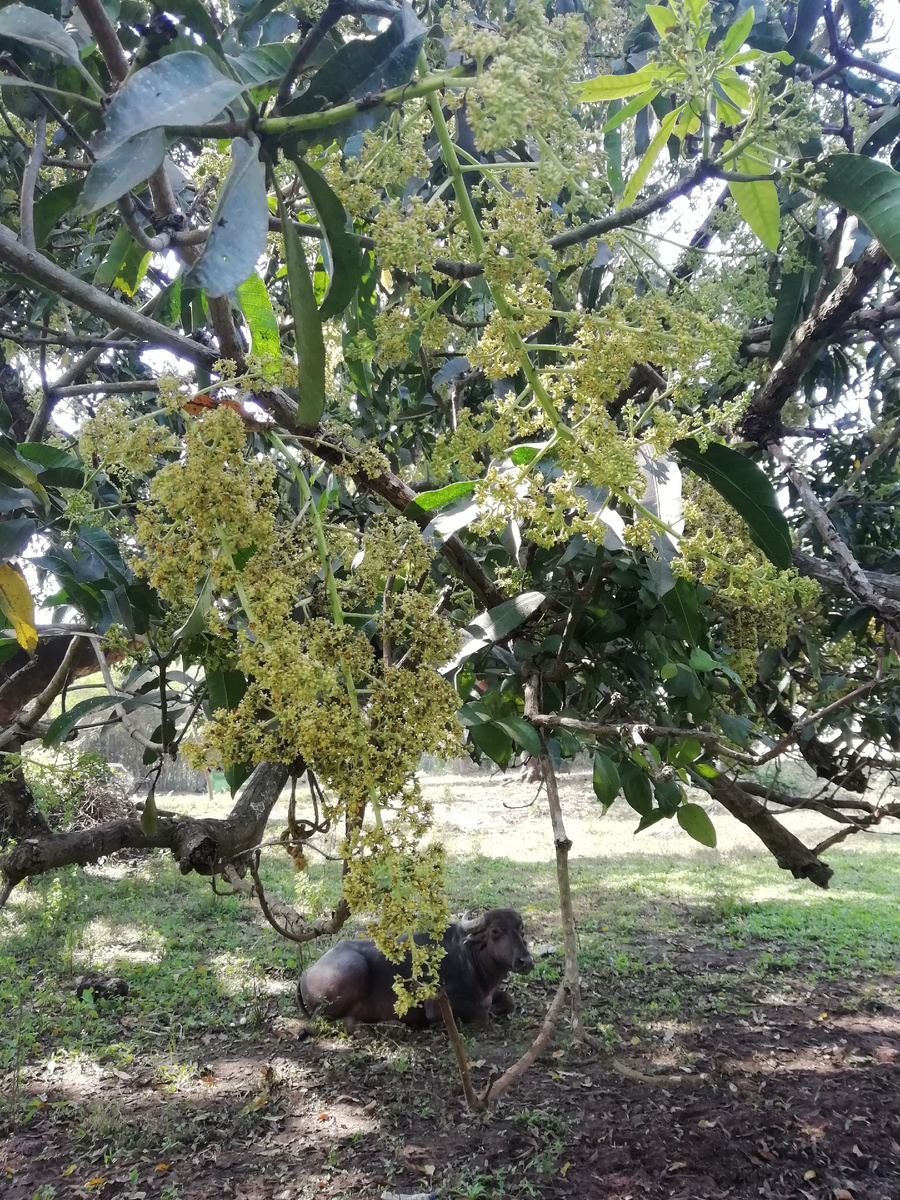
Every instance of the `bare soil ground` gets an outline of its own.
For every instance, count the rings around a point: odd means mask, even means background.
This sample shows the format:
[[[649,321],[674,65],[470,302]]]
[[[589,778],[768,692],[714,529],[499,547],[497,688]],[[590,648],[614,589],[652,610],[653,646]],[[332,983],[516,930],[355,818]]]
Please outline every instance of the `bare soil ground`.
[[[487,1117],[466,1112],[444,1032],[381,1025],[349,1035],[331,1027],[298,1041],[291,996],[296,970],[253,992],[241,1024],[186,1028],[141,1001],[139,970],[126,1000],[98,1001],[114,1038],[140,1038],[131,1064],[112,1054],[56,1054],[53,1028],[3,1080],[7,1106],[0,1109],[0,1195],[6,1200],[61,1197],[359,1199],[434,1193],[439,1197],[582,1197],[612,1200],[900,1200],[900,995],[894,947],[880,926],[873,953],[867,923],[881,891],[896,887],[883,839],[831,855],[847,880],[821,910],[807,885],[786,883],[729,818],[714,813],[720,841],[714,853],[695,846],[684,834],[632,840],[633,819],[624,811],[599,822],[587,781],[573,778],[562,789],[574,851],[574,886],[583,943],[586,1019],[603,1052],[575,1044],[564,1020],[552,1048]],[[546,817],[532,787],[456,779],[432,782],[439,823],[452,855],[451,888],[459,901],[513,903],[522,909],[541,958],[533,976],[515,984],[518,1013],[466,1038],[477,1082],[510,1064],[534,1037],[561,968]],[[634,1083],[615,1070],[613,1058],[646,1074],[666,1076],[660,1084]],[[794,817],[792,826],[815,838],[818,818]],[[162,1072],[148,1045],[183,1066]],[[39,981],[40,962],[23,967]]]

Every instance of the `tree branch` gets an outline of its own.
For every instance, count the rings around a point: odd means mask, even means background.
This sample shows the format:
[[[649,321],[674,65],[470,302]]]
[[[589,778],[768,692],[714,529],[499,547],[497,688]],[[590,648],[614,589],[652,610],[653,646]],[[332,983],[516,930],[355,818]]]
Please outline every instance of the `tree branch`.
[[[36,249],[34,227],[34,202],[35,190],[46,147],[46,138],[47,118],[46,113],[42,108],[35,120],[34,142],[28,163],[23,173],[20,197],[20,236],[22,244],[32,251]]]

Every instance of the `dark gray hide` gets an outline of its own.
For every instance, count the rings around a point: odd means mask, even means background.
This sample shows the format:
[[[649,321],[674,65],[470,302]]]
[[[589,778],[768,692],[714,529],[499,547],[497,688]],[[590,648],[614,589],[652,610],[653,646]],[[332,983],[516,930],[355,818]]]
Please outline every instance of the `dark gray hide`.
[[[514,1004],[501,985],[510,971],[526,974],[535,966],[526,944],[522,919],[517,910],[493,909],[449,926],[441,939],[445,954],[440,966],[440,979],[457,1020],[484,1023],[492,1011],[512,1012]],[[396,1020],[393,980],[397,974],[410,979],[409,956],[399,964],[390,962],[371,940],[342,940],[306,970],[299,983],[299,999],[307,1014],[369,1022]],[[424,1026],[441,1020],[437,1000],[430,999],[401,1018],[407,1024]],[[431,940],[419,932],[413,936],[418,946]]]

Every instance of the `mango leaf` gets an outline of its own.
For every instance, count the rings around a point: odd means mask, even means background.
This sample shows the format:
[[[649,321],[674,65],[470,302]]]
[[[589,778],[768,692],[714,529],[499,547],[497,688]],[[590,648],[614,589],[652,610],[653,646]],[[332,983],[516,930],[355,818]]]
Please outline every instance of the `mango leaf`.
[[[341,202],[321,173],[300,156],[294,160],[324,232],[331,259],[331,268],[328,290],[319,310],[321,322],[341,313],[355,294],[359,284],[362,267],[362,253],[358,242],[346,231],[347,215]]]
[[[598,751],[594,753],[592,779],[593,787],[596,797],[606,810],[613,803],[621,788],[621,780],[615,763],[606,755]]]
[[[710,848],[716,848],[717,838],[715,827],[706,812],[700,805],[693,803],[685,803],[678,808],[676,815],[679,825],[696,841]]]
[[[52,721],[43,738],[43,746],[51,748],[61,744],[84,716],[94,712],[120,705],[125,713],[140,707],[154,706],[156,702],[154,698],[146,696],[136,696],[132,697],[106,694],[90,697],[78,703]]]
[[[522,717],[515,715],[494,718],[494,723],[502,729],[532,757],[539,757],[541,752],[540,737],[534,728]]]
[[[312,78],[304,91],[289,101],[282,112],[287,116],[315,112],[407,83],[412,77],[427,31],[407,0],[403,0],[397,13],[386,30],[371,40],[353,39],[341,46]],[[381,108],[363,112],[338,126],[331,127],[325,135],[328,144],[333,139],[341,142],[353,133],[370,129],[387,116],[387,110]],[[321,141],[323,134],[314,133],[302,139],[306,145]]]
[[[39,9],[21,4],[14,4],[0,10],[0,36],[32,45],[64,59],[78,70],[83,70],[78,46],[59,21]]]
[[[752,722],[746,716],[736,715],[720,712],[717,716],[720,727],[727,738],[738,746],[748,747],[753,730]]]
[[[866,156],[846,154],[832,156],[816,168],[817,175],[824,175],[824,182],[818,186],[821,194],[850,211],[864,223],[869,231],[881,244],[896,266],[900,262],[900,174],[887,165]]]
[[[627,104],[623,106],[608,119],[600,132],[605,135],[611,132],[653,101],[659,93],[659,88],[652,88],[632,98]]]
[[[44,487],[39,481],[37,473],[22,458],[19,454],[0,445],[0,471],[12,477],[19,483],[30,489],[39,499],[46,511],[50,506],[50,500]]]
[[[650,143],[642,159],[629,181],[619,207],[627,207],[632,203],[649,175],[660,153],[667,142],[670,135],[681,112],[681,108],[676,108],[664,117],[657,132]]]
[[[674,443],[672,448],[689,468],[706,480],[736,510],[746,523],[754,541],[776,567],[784,571],[790,567],[792,547],[790,531],[786,520],[779,506],[773,485],[761,468],[738,452],[718,443],[712,443],[702,452],[695,439],[683,439]]]
[[[428,513],[446,506],[472,493],[476,486],[476,481],[460,481],[435,490],[419,493],[414,501],[410,502],[404,511],[404,515],[413,519],[419,516],[423,517]]]
[[[822,253],[812,237],[806,237],[801,249],[805,260],[801,269],[782,275],[772,323],[769,358],[772,363],[777,362],[791,334],[807,310],[807,300],[811,303],[823,269]]]
[[[655,795],[660,808],[665,816],[673,816],[684,799],[684,791],[681,785],[674,780],[663,779],[655,781],[653,786]]]
[[[107,252],[96,271],[93,280],[94,287],[106,288],[112,285],[118,274],[130,247],[136,245],[129,231],[124,225],[120,225]]]
[[[542,592],[532,591],[523,593],[481,614],[472,621],[467,628],[474,634],[481,634],[490,642],[496,642],[503,639],[533,614],[544,602],[547,596]]]
[[[857,48],[861,49],[872,34],[874,14],[875,9],[871,0],[844,0],[844,7],[849,18],[851,36]]]
[[[727,62],[739,50],[746,40],[754,23],[755,17],[755,11],[752,4],[743,15],[737,19],[733,25],[729,28],[722,42],[721,51],[723,59]]]
[[[488,722],[482,724],[470,726],[468,733],[469,739],[493,761],[502,768],[506,767],[512,758],[512,743],[509,735],[495,722]]]
[[[103,529],[97,526],[84,524],[79,527],[76,545],[81,551],[95,554],[111,577],[124,582],[129,576],[129,571],[121,556],[118,546],[111,536]]]
[[[160,292],[152,314],[155,321],[170,327],[180,320],[182,295],[182,277],[180,274]]]
[[[788,50],[794,55],[802,53],[808,49],[815,30],[822,16],[824,9],[824,0],[798,0],[794,29],[788,42]]]
[[[212,581],[209,571],[204,579],[199,595],[190,614],[186,620],[172,635],[173,643],[183,639],[192,638],[203,632],[206,627],[206,616],[211,606],[212,600]]]
[[[4,519],[0,524],[0,563],[5,563],[10,559],[17,556],[28,543],[38,526],[36,521],[30,518],[20,517]]]
[[[628,804],[643,817],[649,816],[653,808],[652,784],[649,775],[633,762],[624,762],[619,769],[622,790]]]
[[[165,11],[181,18],[184,24],[202,36],[205,44],[215,50],[217,54],[222,54],[222,48],[217,29],[215,25],[201,0],[166,0]]]
[[[671,9],[655,4],[648,4],[646,7],[646,13],[650,18],[658,33],[662,36],[666,35],[667,30],[677,23],[677,18],[675,13]]]
[[[225,296],[235,291],[253,272],[258,260],[265,250],[269,213],[266,190],[265,168],[258,155],[259,143],[255,137],[250,140],[235,138],[231,144],[231,165],[211,220],[210,231],[201,256],[188,275],[188,285],[201,288],[211,297]]]
[[[601,76],[578,84],[576,90],[577,97],[581,102],[590,103],[619,99],[639,94],[676,75],[674,68],[666,68],[656,65],[650,65],[630,74]]]
[[[86,177],[80,199],[82,211],[87,214],[95,212],[116,200],[151,176],[163,163],[166,151],[166,139],[164,129],[160,127],[140,132],[122,142],[94,164]]]
[[[249,326],[252,340],[251,351],[254,356],[270,356],[276,360],[268,370],[274,375],[280,375],[280,338],[277,322],[264,280],[254,272],[237,290],[238,301]]]
[[[317,426],[323,414],[325,399],[325,352],[322,328],[305,254],[295,227],[279,193],[278,199],[285,253],[285,259],[291,304],[295,327],[295,342],[298,360],[298,399],[297,420],[300,425],[312,428]]]
[[[201,124],[212,120],[243,92],[244,84],[222,74],[204,54],[194,51],[180,51],[162,58],[139,70],[115,93],[105,115],[105,129],[96,139],[94,149],[98,157],[105,157],[136,134],[164,126]]]
[[[780,211],[777,193],[774,180],[757,180],[746,183],[728,182],[729,189],[741,215],[753,232],[766,247],[773,252],[777,252],[780,236]]]
[[[236,57],[226,55],[226,62],[247,86],[260,87],[280,80],[286,72],[296,50],[296,45],[289,43],[275,43],[258,46]]]
[[[84,482],[84,470],[82,462],[74,456],[44,443],[20,443],[17,449],[18,454],[30,463],[34,464],[41,482],[46,487],[82,488]]]
[[[206,670],[206,680],[209,698],[209,708],[212,715],[221,710],[231,711],[237,707],[242,699],[247,689],[247,681],[242,672],[234,670]]]
[[[129,247],[112,285],[130,297],[134,296],[143,280],[149,265],[152,255],[152,251],[146,251],[134,241]]]
[[[60,217],[74,208],[80,197],[85,181],[80,178],[52,189],[41,197],[34,205],[34,231],[36,248],[40,249],[45,245],[49,236]]]

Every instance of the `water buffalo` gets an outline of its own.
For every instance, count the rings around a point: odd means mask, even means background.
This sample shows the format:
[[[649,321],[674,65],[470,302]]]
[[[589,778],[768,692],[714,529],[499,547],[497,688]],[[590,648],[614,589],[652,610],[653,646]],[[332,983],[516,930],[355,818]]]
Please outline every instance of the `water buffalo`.
[[[494,1012],[512,1012],[515,1004],[501,985],[510,971],[528,974],[535,964],[526,944],[522,919],[517,911],[498,907],[449,925],[441,939],[445,952],[438,975],[457,1019],[481,1024]],[[398,964],[390,962],[371,940],[342,940],[302,973],[297,996],[307,1014],[367,1023],[396,1020],[393,980],[397,974],[410,979],[409,956]],[[410,1025],[425,1026],[441,1020],[438,1002],[432,998],[408,1012],[401,1020]],[[417,933],[413,937],[418,946],[430,942],[428,935]]]

